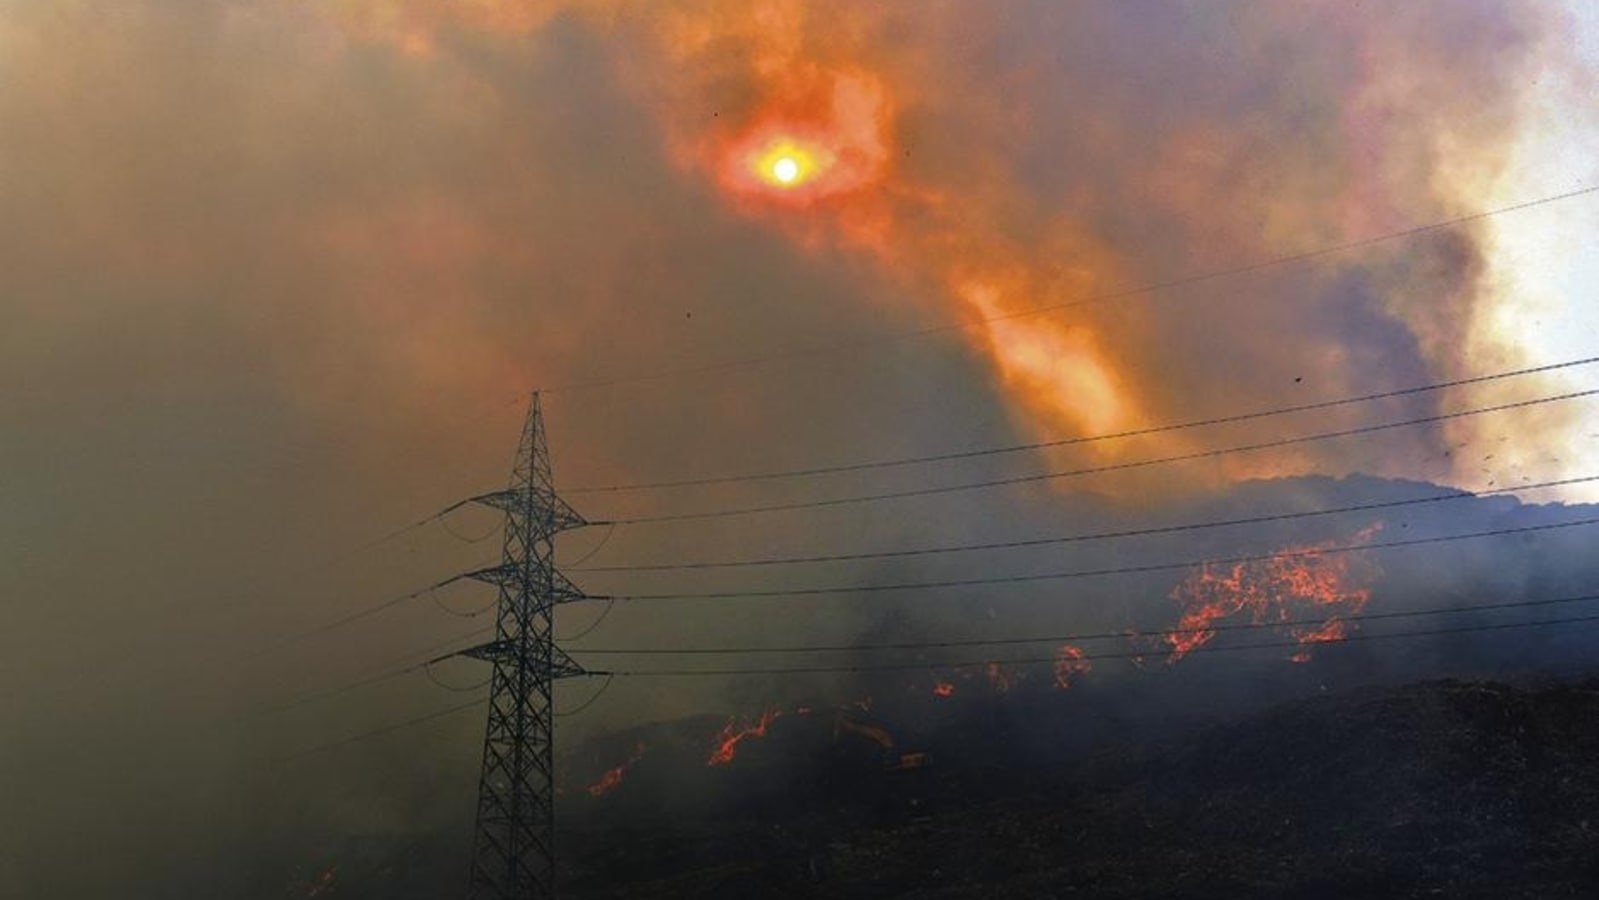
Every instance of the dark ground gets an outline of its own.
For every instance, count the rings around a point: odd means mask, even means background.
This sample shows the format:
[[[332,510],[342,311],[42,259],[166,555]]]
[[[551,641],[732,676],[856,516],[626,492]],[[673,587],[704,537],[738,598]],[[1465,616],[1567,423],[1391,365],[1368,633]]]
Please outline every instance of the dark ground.
[[[731,766],[704,767],[702,745],[720,721],[694,721],[654,727],[650,752],[617,790],[599,798],[566,795],[562,838],[565,895],[572,898],[763,897],[887,898],[1599,897],[1599,682],[1522,684],[1439,681],[1298,700],[1207,727],[1186,723],[1141,741],[1052,755],[1017,740],[1043,712],[1013,704],[1005,716],[977,709],[901,740],[898,749],[932,748],[934,764],[911,772],[884,772],[874,744],[834,734],[832,711],[778,720],[764,739],[745,741]]]

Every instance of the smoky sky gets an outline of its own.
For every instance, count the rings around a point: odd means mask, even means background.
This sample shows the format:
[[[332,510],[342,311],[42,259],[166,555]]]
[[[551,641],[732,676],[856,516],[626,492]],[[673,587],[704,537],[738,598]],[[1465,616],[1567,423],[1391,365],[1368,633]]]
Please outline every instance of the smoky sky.
[[[493,516],[469,512],[372,546],[372,540],[505,480],[529,389],[543,386],[557,484],[577,488],[920,456],[1266,409],[1516,368],[1524,356],[1490,327],[1499,289],[1484,279],[1482,230],[1474,224],[1041,316],[979,321],[1253,263],[1476,212],[1478,190],[1502,171],[1531,78],[1566,61],[1558,16],[1541,5],[1438,1],[1383,11],[1349,4],[1207,3],[292,3],[137,0],[113,4],[0,2],[0,592],[6,618],[0,641],[0,897],[283,896],[283,872],[317,835],[445,833],[469,820],[481,724],[475,712],[290,764],[270,760],[469,698],[411,676],[282,712],[261,709],[382,671],[395,659],[478,626],[486,594],[454,589],[289,645],[289,637],[496,557]],[[1560,406],[1099,478],[814,512],[591,530],[562,540],[561,559],[599,565],[843,552],[1083,531],[1343,497],[1335,482],[1235,489],[1243,477],[1378,475],[1395,491],[1541,477],[1548,443],[1573,417]],[[1170,603],[1171,576],[1078,590],[983,591],[929,601],[619,604],[586,643],[614,647],[1149,625]],[[808,480],[570,496],[594,520],[787,502],[1117,462],[1542,396],[1566,383],[1552,377],[1146,439]],[[980,558],[895,560],[703,577],[593,573],[579,580],[615,592],[878,583],[1272,548],[1278,533]],[[755,708],[777,693],[845,691],[838,678],[759,680],[620,681],[568,732],[577,737],[685,713]],[[798,202],[748,187],[733,147],[787,127],[823,134],[849,177]],[[1506,550],[1503,590],[1540,586],[1520,563]],[[482,672],[454,662],[436,674],[449,688],[475,685]],[[563,609],[560,634],[581,631],[601,610]],[[1555,588],[1576,584],[1546,553],[1538,571]],[[1366,522],[1342,521],[1306,539],[1345,537]],[[561,688],[562,709],[589,697],[591,685]]]

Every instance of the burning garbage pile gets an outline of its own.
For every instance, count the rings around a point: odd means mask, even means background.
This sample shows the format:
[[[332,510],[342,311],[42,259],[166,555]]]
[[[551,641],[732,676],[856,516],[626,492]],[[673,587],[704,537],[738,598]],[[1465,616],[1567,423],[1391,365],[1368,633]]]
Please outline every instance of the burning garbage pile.
[[[1181,665],[1188,655],[1212,645],[1222,630],[1240,628],[1288,641],[1287,662],[1308,663],[1315,646],[1345,640],[1372,599],[1372,586],[1381,571],[1364,550],[1385,527],[1377,521],[1345,538],[1287,545],[1263,555],[1198,564],[1169,590],[1179,610],[1165,628],[1092,636],[1098,643],[1067,641],[1054,644],[1047,658],[1034,649],[1026,656],[898,670],[874,682],[878,703],[868,695],[849,701],[769,704],[752,714],[737,714],[696,726],[700,736],[687,735],[671,755],[673,768],[687,767],[691,758],[714,779],[716,771],[735,769],[752,743],[776,742],[762,757],[789,757],[809,753],[861,741],[877,747],[887,769],[905,768],[902,757],[917,756],[917,767],[933,758],[927,747],[948,740],[939,733],[982,718],[984,709],[999,703],[1033,718],[1081,715],[1081,708],[1059,705],[1101,676],[1095,661],[1116,660],[1112,673],[1144,672],[1149,691],[1160,691],[1159,675]],[[585,791],[601,802],[617,791],[654,743],[640,738],[628,753],[620,748]],[[995,738],[992,724],[961,732],[980,741]],[[1140,665],[1144,656],[1163,656],[1166,664],[1152,669]],[[1036,720],[1031,727],[1041,735],[1050,729]],[[911,741],[896,739],[896,733],[916,735]],[[1086,702],[1111,702],[1103,696]],[[1042,698],[1059,696],[1055,705]]]
[[[1309,660],[1311,645],[1343,639],[1351,625],[1345,618],[1360,614],[1371,598],[1370,585],[1378,573],[1374,564],[1349,550],[1367,545],[1384,526],[1379,522],[1359,531],[1350,542],[1327,541],[1286,547],[1263,558],[1204,564],[1175,587],[1170,596],[1183,609],[1175,627],[1163,636],[1170,649],[1169,661],[1174,663],[1216,637],[1218,623],[1238,617],[1291,638],[1305,649],[1295,650],[1288,659],[1301,663]]]

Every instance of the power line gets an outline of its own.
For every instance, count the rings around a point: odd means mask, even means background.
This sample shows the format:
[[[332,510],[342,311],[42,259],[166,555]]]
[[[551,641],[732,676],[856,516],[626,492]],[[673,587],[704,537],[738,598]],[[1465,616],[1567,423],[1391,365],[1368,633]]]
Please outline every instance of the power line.
[[[392,596],[355,610],[337,619],[290,635],[257,651],[252,657],[260,657],[286,648],[313,637],[324,634],[396,607],[406,602],[426,595],[432,597],[436,606],[448,614],[462,618],[474,618],[494,608],[494,603],[487,604],[475,610],[461,611],[451,609],[438,600],[435,594],[437,590],[464,579],[469,576],[456,575],[433,584],[407,593]],[[582,599],[607,600],[611,598],[603,595],[591,595]],[[462,504],[458,504],[436,515],[441,517]],[[476,568],[482,569],[492,564],[489,559]]]
[[[614,532],[615,525],[685,520],[834,506],[970,490],[1143,467],[1354,435],[1594,395],[1599,389],[1335,432],[1085,469],[1043,473],[964,484],[808,502],[640,518],[611,522],[604,538],[584,559],[603,548]],[[1136,431],[894,461],[881,461],[752,476],[738,476],[663,483],[653,486],[673,486],[775,478],[866,469],[963,458],[1147,434],[1311,410],[1592,364],[1599,356],[1566,362],[1356,397],[1144,429]],[[1174,532],[1376,508],[1387,504],[1238,520],[1090,535],[950,547],[821,556],[660,565],[593,568],[586,571],[654,571],[703,569],[885,558],[1030,546]],[[389,598],[327,623],[294,634],[256,653],[259,657],[373,616],[445,585],[441,584]],[[363,552],[445,517],[463,504],[458,503],[349,550],[345,556]],[[1485,495],[1584,482],[1591,479],[1572,479],[1479,493]],[[1397,502],[1394,506],[1471,496],[1462,494]],[[637,485],[612,488],[621,491],[651,485]]]
[[[717,677],[751,675],[840,674],[884,671],[903,671],[964,668],[989,664],[1028,665],[1054,663],[1055,656],[1042,657],[911,663],[706,669],[647,669],[605,672],[608,679],[619,677]],[[1599,614],[1525,622],[1491,623],[1384,633],[1361,633],[1345,636],[1336,641],[1305,643],[1293,641],[1230,645],[1206,644],[1188,651],[1184,657],[1203,654],[1275,649],[1303,649],[1310,646],[1320,649],[1355,642],[1443,636],[1455,634],[1594,623],[1599,621]],[[434,720],[486,704],[485,698],[448,707],[329,743],[315,746],[273,761],[283,763],[328,751]],[[1115,653],[1084,654],[1084,660],[1143,659],[1152,654],[1130,651]],[[1599,594],[1579,598],[1566,598],[1548,603],[1599,599]],[[1461,608],[1466,613],[1474,608]]]
[[[378,736],[387,734],[487,704],[488,698],[481,698],[452,706],[410,719],[377,728],[337,741],[319,745],[284,756],[273,759],[274,763],[285,763],[346,746]]]
[[[386,667],[398,661],[392,661],[380,670],[334,688],[302,694],[281,703],[261,708],[255,712],[262,714],[279,712],[339,696],[357,689],[386,681],[421,670],[440,659],[436,654],[440,649],[457,646],[463,641],[480,636],[494,629],[490,626],[455,635],[402,656],[400,660],[411,660],[423,656],[428,657],[398,669]]]
[[[470,686],[459,687],[447,684],[437,678],[432,671],[432,662],[421,665],[421,670],[429,681],[435,686],[454,693],[463,693],[475,691],[487,686],[493,677],[485,678]]]
[[[1183,430],[1254,420],[1418,394],[1589,365],[1599,362],[1599,356],[1582,359],[1330,400],[1116,432],[914,457],[841,464],[745,475],[715,476],[655,482],[573,488],[564,493],[612,493],[795,478],[934,463],[1132,438]]]
[[[356,610],[335,620],[289,635],[256,651],[250,658],[258,658],[292,646],[310,638],[327,633],[398,606],[405,602],[427,594],[444,586],[455,579],[450,579],[409,593],[392,596]]]
[[[851,553],[662,564],[622,565],[571,569],[572,571],[598,573],[701,570],[852,561],[1009,549],[1178,533],[1232,526],[1267,523],[1356,512],[1362,512],[1527,491],[1599,481],[1599,475],[1531,483],[1476,492],[1457,491],[1431,496],[1322,509],[1091,533],[993,542]]]
[[[551,714],[558,718],[563,718],[577,715],[586,710],[599,700],[611,686],[614,680],[614,675],[608,672],[602,673],[597,672],[592,674],[604,674],[605,680],[597,691],[589,698],[570,711],[555,711]]]
[[[744,648],[601,648],[582,650],[574,648],[573,653],[601,655],[735,655],[739,654],[908,650],[1120,639],[1129,637],[1125,631],[1054,636],[895,643],[875,645],[860,644],[799,647]],[[1022,579],[1083,577],[1188,568],[1207,563],[1216,565],[1392,548],[1557,529],[1599,523],[1599,518],[1441,537],[1270,554],[1264,555],[1079,572],[1018,576]],[[1599,594],[1565,598],[1351,615],[1340,618],[1344,621],[1360,621],[1548,606],[1599,599]],[[389,670],[331,689],[302,696],[266,711],[275,711],[335,697],[357,689],[405,675],[455,654],[446,654],[423,663]],[[1218,623],[1204,628],[1163,630],[1161,634],[1170,634],[1274,628],[1321,624],[1316,622]],[[841,592],[922,587],[929,585],[891,585],[837,590]],[[446,646],[482,633],[482,629],[469,634],[456,636],[437,646]],[[795,592],[773,592],[761,596],[779,596]],[[953,582],[933,586],[955,586]]]
[[[697,518],[812,506],[826,506],[932,493],[941,493],[1158,464],[1188,459],[1204,458],[1229,453],[1372,432],[1409,425],[1517,408],[1593,395],[1599,390],[1590,390],[1552,397],[1463,411],[1435,416],[1244,446],[1204,451],[1173,457],[1119,464],[1091,469],[1045,473],[912,491],[757,508],[750,508],[644,519],[631,521],[656,521],[681,518]],[[423,589],[392,597],[352,612],[338,619],[292,635],[258,652],[256,656],[264,655],[318,635],[323,634],[392,608],[447,584],[455,578]],[[451,507],[407,527],[415,527],[446,515],[456,507]],[[638,595],[628,599],[677,599],[680,595]],[[912,555],[924,552],[945,552],[945,548],[932,548],[925,551],[890,552],[883,555]],[[1061,540],[1093,539],[1093,535]],[[1163,529],[1146,529],[1147,533],[1160,533]],[[745,592],[734,596],[751,596]],[[1584,479],[1571,479],[1570,484]],[[850,555],[866,558],[866,554]]]
[[[427,672],[430,680],[434,680],[428,667],[459,654],[453,651],[442,655],[430,655],[443,648],[459,645],[463,641],[483,636],[496,630],[493,624],[462,634],[456,635],[406,655],[400,659],[414,659],[420,654],[428,654],[430,658],[398,668],[386,668],[334,688],[303,694],[282,703],[262,708],[256,712],[263,713],[278,712],[336,697],[367,686],[384,682],[419,671]],[[598,617],[570,640],[578,639],[592,632],[607,618],[614,607],[614,598],[608,598],[606,606]]]
[[[1291,551],[1216,559],[1203,559],[1123,567],[933,581],[744,591],[699,592],[617,595],[617,600],[638,601],[748,599],[870,593],[910,590],[926,590],[1145,573],[1196,567],[1203,565],[1222,565],[1425,545],[1471,539],[1540,532],[1595,524],[1599,524],[1599,517],[1461,534],[1385,542]]]
[[[1223,448],[1169,457],[1074,470],[1059,471],[962,484],[825,500],[618,520],[606,524],[634,524],[720,517],[842,505],[980,489],[1050,479],[1080,476],[1212,457],[1230,453],[1244,452],[1373,432],[1589,396],[1599,392],[1591,390],[1536,400],[1461,411],[1435,416],[1229,448]],[[1090,535],[1033,542],[1005,542],[967,547],[884,552],[880,554],[842,554],[829,557],[803,557],[790,560],[782,559],[681,564],[672,566],[640,566],[597,568],[586,571],[631,571],[716,568],[739,566],[772,565],[790,562],[811,562],[921,555],[933,553],[1026,546],[1041,543],[1101,539],[1102,536]],[[1272,411],[1243,414],[1203,422],[1166,426],[1127,433],[1122,436],[1239,420],[1277,414],[1284,411],[1297,411],[1427,390],[1588,364],[1599,361],[1599,356],[1547,366],[1407,389],[1399,391]],[[260,651],[257,655],[264,655],[337,629],[394,607],[446,585],[442,582],[423,589],[392,597],[355,611],[341,618],[292,635]],[[442,518],[463,505],[458,503],[425,518],[396,530],[362,547],[371,547]],[[1071,439],[1028,446],[1047,446],[1057,443],[1108,439],[1119,435],[1107,435],[1095,438]],[[1167,529],[1139,529],[1125,535],[1164,533]],[[960,455],[1009,452],[1006,448],[987,451],[974,451],[970,454],[947,455],[943,458],[955,458]],[[1519,490],[1533,489],[1538,486],[1527,486],[1520,488],[1481,492],[1482,495]],[[895,462],[858,464],[849,468],[862,468],[896,464]],[[610,538],[612,531],[608,530],[600,545],[591,554],[598,551]],[[1582,481],[1575,479],[1564,482],[1550,482],[1547,486]],[[1185,526],[1170,531],[1191,530]],[[1324,513],[1314,512],[1303,515],[1319,515]],[[1276,516],[1259,521],[1273,521]],[[760,477],[782,477],[775,474]],[[737,476],[724,480],[738,480]],[[940,457],[925,457],[930,460]]]
[[[615,533],[615,524],[607,522],[606,530],[600,541],[586,553],[572,564],[564,567],[572,571],[577,571],[581,565],[602,551]]]
[[[602,648],[572,651],[577,654],[617,656],[684,656],[737,655],[899,651],[1019,645],[1042,643],[1069,643],[1124,639],[1135,635],[1126,630],[1118,631],[1059,635],[873,644],[822,645],[778,647],[662,648]],[[1475,613],[1571,604],[1599,599],[1599,593],[1553,599],[1428,608],[1380,613],[1363,613],[1339,617],[1340,621],[1351,622]],[[418,671],[447,656],[419,664],[391,670],[293,700],[271,710],[279,710],[336,697],[352,691]],[[1204,627],[1163,629],[1158,635],[1196,634],[1206,632],[1241,631],[1321,625],[1326,620],[1216,623]],[[456,642],[466,639],[468,635],[451,639]]]
[[[1057,657],[1040,657],[884,664],[819,665],[811,666],[705,669],[660,669],[618,670],[611,673],[618,677],[733,676],[760,675],[838,674],[883,671],[957,669],[990,664],[1025,665],[1053,663]],[[1202,653],[1237,652],[1253,650],[1323,648],[1352,642],[1438,636],[1466,633],[1599,622],[1599,614],[1528,622],[1492,623],[1398,632],[1352,634],[1333,641],[1302,642],[1291,641],[1237,645],[1206,644],[1189,650],[1184,657]],[[1086,660],[1143,659],[1155,654],[1147,652],[1128,652],[1084,654]]]
[[[1599,185],[1591,185],[1561,193],[1357,239],[1294,253],[1267,258],[1253,263],[1202,272],[1026,310],[895,333],[874,335],[840,342],[692,366],[566,384],[543,388],[546,392],[573,392],[681,376],[703,374],[798,358],[833,355],[859,349],[974,328],[994,322],[1042,315],[1079,307],[1165,292],[1173,289],[1307,261],[1396,240],[1402,240],[1506,214],[1526,210],[1599,192]]]
[[[559,638],[562,643],[567,643],[581,640],[599,627],[609,617],[615,606],[615,597],[607,597],[604,608],[592,622],[575,634]]]
[[[939,486],[817,500],[730,508],[698,512],[669,514],[611,520],[620,525],[648,524],[707,519],[832,507],[944,494],[1128,470],[1172,463],[1214,458],[1221,456],[1354,436],[1582,398],[1599,394],[1598,388],[1540,398],[1315,434],[1095,467],[1053,471]]]
[[[641,570],[710,568],[906,556],[1032,546],[1161,534],[1383,509],[1595,481],[1599,476],[1587,476],[1470,494],[1460,493],[1318,510],[1099,533],[951,547],[771,560],[636,567]],[[1207,562],[1203,560],[1109,569],[917,584],[847,586],[754,592],[742,591],[695,593],[592,595],[590,599],[605,600],[608,605],[593,624],[574,638],[586,636],[607,617],[615,600],[729,599],[826,594],[847,594],[923,588],[942,588],[1023,581],[1134,574],[1183,568]],[[283,638],[253,655],[257,658],[366,618],[431,592],[447,582],[385,599],[330,622]],[[1384,543],[1315,552],[1326,553],[1393,547],[1516,533],[1512,530]],[[1208,561],[1214,563],[1256,561],[1283,554]],[[1588,522],[1584,521],[1531,527],[1526,530],[1567,527]],[[608,568],[588,571],[615,571]]]
[[[687,656],[780,654],[850,652],[909,651],[1047,643],[1054,644],[1126,639],[1140,635],[1124,630],[1059,635],[871,644],[848,644],[777,647],[621,648],[594,649],[575,651],[592,655]],[[1390,619],[1477,613],[1563,605],[1599,600],[1599,593],[1550,599],[1528,600],[1374,613],[1362,613],[1338,617],[1340,622],[1364,622]],[[1202,627],[1165,629],[1157,633],[1144,633],[1152,636],[1175,635],[1317,626],[1326,623],[1325,618],[1317,620],[1298,620],[1267,622],[1219,622]],[[1098,658],[1086,655],[1085,659]]]

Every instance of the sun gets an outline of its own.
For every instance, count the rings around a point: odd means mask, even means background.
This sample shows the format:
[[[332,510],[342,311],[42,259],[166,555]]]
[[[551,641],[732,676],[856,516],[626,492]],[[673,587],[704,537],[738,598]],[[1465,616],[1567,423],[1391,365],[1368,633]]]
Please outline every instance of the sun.
[[[766,185],[787,191],[807,184],[825,169],[828,159],[820,147],[786,137],[777,137],[753,148],[746,158],[750,172]]]

